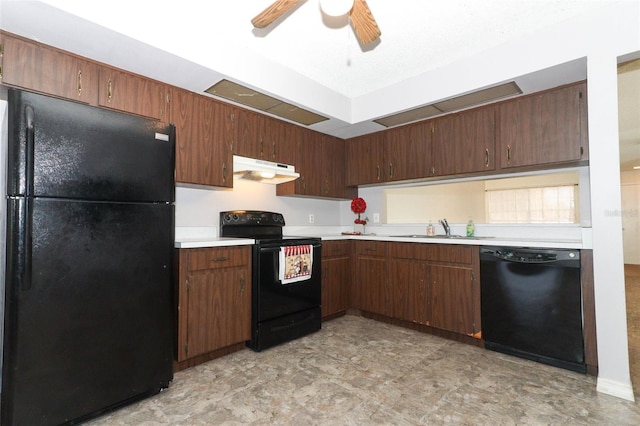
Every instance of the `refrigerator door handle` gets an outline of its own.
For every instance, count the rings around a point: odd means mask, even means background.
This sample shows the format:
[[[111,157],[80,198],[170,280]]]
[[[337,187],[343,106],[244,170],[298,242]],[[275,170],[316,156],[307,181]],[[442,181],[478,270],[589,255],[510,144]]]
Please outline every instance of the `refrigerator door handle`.
[[[24,219],[24,229],[23,242],[24,254],[21,267],[22,274],[21,291],[27,291],[31,290],[32,284],[31,274],[32,268],[32,238],[33,216],[33,205],[34,200],[28,197],[25,200],[25,209],[23,217]]]
[[[31,106],[26,106],[25,109],[25,129],[26,139],[25,178],[25,195],[28,197],[33,195],[34,185],[34,160],[35,138],[34,111]]]
[[[32,284],[32,255],[33,243],[32,238],[33,216],[33,204],[34,200],[26,197],[8,197],[7,225],[7,236],[12,235],[7,240],[7,276],[13,277],[14,283],[12,286],[16,295],[20,291],[27,291],[31,290]]]

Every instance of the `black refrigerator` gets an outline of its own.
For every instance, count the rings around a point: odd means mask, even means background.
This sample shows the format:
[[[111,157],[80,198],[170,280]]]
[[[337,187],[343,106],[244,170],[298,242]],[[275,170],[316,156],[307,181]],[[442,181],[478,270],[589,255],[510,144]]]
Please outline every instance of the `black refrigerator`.
[[[174,238],[174,195],[175,131],[173,126],[144,118],[22,91],[10,89],[6,95],[8,104],[6,207],[6,246],[3,353],[0,417],[3,425],[48,425],[77,423],[159,392],[168,386],[173,377],[172,371],[175,315],[173,305],[172,266]]]

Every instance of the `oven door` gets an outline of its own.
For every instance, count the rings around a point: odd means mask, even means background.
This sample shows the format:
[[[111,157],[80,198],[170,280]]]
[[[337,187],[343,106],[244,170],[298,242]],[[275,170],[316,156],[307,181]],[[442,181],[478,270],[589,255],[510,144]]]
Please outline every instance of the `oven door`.
[[[274,319],[320,307],[321,303],[321,242],[317,240],[303,240],[285,241],[274,243],[262,243],[258,245],[255,253],[254,266],[253,295],[254,300],[253,307],[253,314],[254,322],[261,322]],[[279,280],[280,260],[280,252],[282,247],[287,246],[306,245],[311,244],[313,248],[312,272],[310,278],[305,280],[284,284]]]

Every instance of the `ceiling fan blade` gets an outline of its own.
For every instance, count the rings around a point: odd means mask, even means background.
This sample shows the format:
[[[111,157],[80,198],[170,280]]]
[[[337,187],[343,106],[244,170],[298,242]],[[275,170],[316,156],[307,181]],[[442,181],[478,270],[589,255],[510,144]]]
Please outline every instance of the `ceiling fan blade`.
[[[353,29],[361,44],[364,45],[368,44],[376,40],[381,36],[381,32],[365,0],[354,0],[354,5],[350,13],[350,19]]]
[[[290,9],[297,4],[301,0],[276,0],[276,1],[251,20],[251,21],[255,28],[265,28],[287,12]]]

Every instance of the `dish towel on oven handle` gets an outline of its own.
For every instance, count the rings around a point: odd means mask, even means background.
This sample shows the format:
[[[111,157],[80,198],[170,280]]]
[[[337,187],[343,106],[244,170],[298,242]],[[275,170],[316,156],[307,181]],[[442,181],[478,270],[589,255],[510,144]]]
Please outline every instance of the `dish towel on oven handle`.
[[[285,246],[281,247],[279,257],[279,278],[282,284],[286,284],[309,279],[312,273],[313,253],[313,245],[295,245],[293,246]]]

